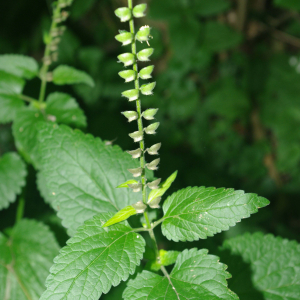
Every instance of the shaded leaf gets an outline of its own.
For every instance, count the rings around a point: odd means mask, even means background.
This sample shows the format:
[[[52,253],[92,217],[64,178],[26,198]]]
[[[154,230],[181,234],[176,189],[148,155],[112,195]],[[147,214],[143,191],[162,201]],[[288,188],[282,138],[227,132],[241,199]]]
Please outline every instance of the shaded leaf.
[[[13,121],[17,112],[24,107],[24,101],[23,101],[16,96],[12,95],[0,94],[0,123],[7,123]]]
[[[0,93],[3,94],[13,95],[16,94],[21,94],[23,90],[25,83],[26,82],[22,79],[18,77],[2,71],[0,71]]]
[[[216,0],[212,1],[202,0],[197,0],[195,3],[195,12],[202,16],[208,16],[217,14],[222,12],[230,8],[230,2],[226,0]]]
[[[114,216],[105,223],[102,227],[107,227],[112,225],[123,221],[128,219],[131,216],[137,214],[137,213],[136,209],[131,206],[126,206],[126,207],[117,212]]]

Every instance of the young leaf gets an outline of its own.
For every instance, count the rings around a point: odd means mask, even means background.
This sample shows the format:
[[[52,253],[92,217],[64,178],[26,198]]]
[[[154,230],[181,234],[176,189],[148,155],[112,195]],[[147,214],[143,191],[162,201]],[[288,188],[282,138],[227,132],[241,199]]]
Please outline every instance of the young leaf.
[[[49,115],[55,117],[55,122],[66,124],[71,126],[80,127],[87,127],[86,118],[83,112],[80,108],[75,99],[70,96],[70,95],[63,93],[56,92],[51,94],[47,97],[46,104],[47,104],[45,112]]]
[[[65,65],[59,65],[53,72],[53,83],[57,85],[65,85],[69,84],[73,85],[74,84],[85,84],[91,86],[89,87],[94,87],[94,80],[86,73],[69,66]]]
[[[173,264],[176,262],[177,258],[180,253],[179,251],[167,251],[162,249],[159,251],[160,257],[160,263],[159,263],[156,261],[152,262],[150,269],[154,271],[159,271],[162,265],[163,266],[168,266]]]
[[[37,76],[38,72],[38,64],[33,58],[21,55],[9,54],[5,54],[7,55],[0,55],[0,70],[2,70],[13,75],[23,78],[27,79],[31,79],[36,76]]]
[[[171,273],[168,278],[147,271],[143,271],[134,280],[130,280],[124,292],[123,296],[125,300],[159,300],[163,299],[178,300],[200,300],[198,299],[213,300],[223,299],[230,300],[238,300],[238,296],[228,289],[226,279],[230,278],[230,274],[224,270],[228,267],[218,262],[218,257],[207,254],[207,250],[198,250],[194,248],[190,250],[184,250],[178,257],[175,265]]]
[[[102,226],[113,214],[109,213],[105,213],[96,216],[91,220],[88,221],[78,229],[76,235],[67,242],[67,246],[61,250],[59,256],[54,259],[55,263],[50,270],[51,273],[46,282],[47,289],[42,295],[41,300],[60,299],[70,300],[79,299],[99,299],[102,293],[106,293],[114,286],[119,285],[122,280],[126,281],[130,274],[134,273],[137,265],[139,265],[145,250],[145,242],[142,236],[133,231],[127,224],[120,223],[103,229]]]
[[[164,214],[162,228],[162,232],[169,240],[178,241],[192,241],[206,238],[222,231],[228,230],[230,226],[233,226],[242,219],[248,217],[252,214],[257,212],[259,208],[263,207],[269,204],[268,200],[255,194],[246,194],[242,191],[234,191],[233,189],[196,187],[190,187],[181,190],[171,195],[164,203],[163,208]]]
[[[9,238],[0,233],[0,299],[7,300],[38,300],[45,289],[44,282],[49,273],[49,269],[53,263],[53,259],[58,253],[59,247],[53,235],[48,228],[44,225],[35,221],[23,219],[17,223],[10,233]]]
[[[0,210],[8,207],[10,203],[14,202],[16,199],[16,195],[20,193],[22,188],[25,184],[25,178],[27,174],[26,167],[24,163],[19,156],[15,153],[5,153],[0,159]]]
[[[128,188],[128,184],[136,184],[139,182],[135,180],[129,180],[125,182],[124,183],[119,185],[119,186],[116,187],[118,188]]]
[[[116,189],[116,186],[130,179],[131,175],[126,169],[139,166],[138,162],[130,157],[130,155],[124,152],[117,146],[107,146],[100,139],[84,134],[78,130],[74,131],[65,126],[44,126],[49,124],[43,124],[40,129],[40,154],[43,156],[41,162],[41,175],[47,183],[47,189],[49,192],[47,199],[58,213],[58,216],[63,219],[64,226],[67,227],[70,234],[74,234],[78,226],[98,213],[110,211],[116,212],[126,206],[135,203],[140,200],[140,195],[132,193],[131,189]]]
[[[18,77],[7,73],[2,71],[0,71],[0,92],[1,94],[14,95],[21,94],[23,90],[25,83],[26,82],[22,79]]]
[[[24,101],[23,101],[19,98],[17,96],[11,95],[0,94],[0,123],[7,123],[13,121],[15,117],[16,113],[24,107]]]
[[[130,206],[126,206],[126,207],[122,209],[119,211],[103,225],[102,228],[107,227],[112,225],[123,221],[128,219],[131,216],[137,214],[136,210],[134,207]]]
[[[234,279],[229,284],[232,289],[245,300],[259,299],[272,300],[300,299],[300,246],[297,242],[284,239],[270,235],[264,235],[261,233],[250,234],[248,233],[225,241],[221,250],[221,256],[230,267]]]

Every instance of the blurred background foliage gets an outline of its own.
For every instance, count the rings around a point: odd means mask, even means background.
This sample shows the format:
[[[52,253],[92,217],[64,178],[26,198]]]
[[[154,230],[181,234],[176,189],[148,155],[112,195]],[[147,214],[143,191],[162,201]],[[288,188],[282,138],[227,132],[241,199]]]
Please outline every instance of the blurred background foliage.
[[[207,241],[188,243],[188,247],[212,247],[220,244],[223,239],[248,231],[252,232],[260,230],[300,241],[300,72],[300,0],[293,0],[139,0],[134,3],[148,2],[149,6],[148,18],[139,19],[137,26],[151,25],[154,39],[150,43],[155,49],[152,63],[156,65],[154,77],[157,83],[154,96],[142,98],[144,108],[159,107],[158,120],[161,124],[157,135],[148,139],[147,144],[162,141],[161,167],[156,175],[166,179],[175,169],[180,172],[171,192],[189,186],[202,186],[231,187],[259,194],[271,200],[271,205],[227,232]],[[115,57],[124,51],[114,37],[119,29],[126,29],[113,14],[116,8],[127,5],[127,0],[75,0],[72,8],[67,30],[59,47],[59,64],[67,64],[88,71],[96,82],[95,88],[80,86],[60,88],[76,97],[88,117],[87,132],[118,144],[124,149],[134,149],[128,133],[135,130],[135,124],[128,124],[120,112],[129,109],[131,104],[120,97],[121,92],[128,87],[118,75],[122,68]],[[50,26],[51,0],[15,0],[0,2],[0,52],[30,55],[40,61],[44,51],[43,34]],[[25,216],[42,220],[50,225],[55,231],[62,246],[67,237],[54,213],[41,199],[35,183],[35,171],[29,166],[28,184],[22,195],[26,201]],[[10,125],[0,125],[0,155],[15,148]],[[15,204],[0,213],[1,229],[14,224]],[[38,98],[39,80],[33,80],[26,85],[25,94]],[[187,248],[187,245],[161,245],[169,249]],[[58,89],[50,84],[48,92]]]

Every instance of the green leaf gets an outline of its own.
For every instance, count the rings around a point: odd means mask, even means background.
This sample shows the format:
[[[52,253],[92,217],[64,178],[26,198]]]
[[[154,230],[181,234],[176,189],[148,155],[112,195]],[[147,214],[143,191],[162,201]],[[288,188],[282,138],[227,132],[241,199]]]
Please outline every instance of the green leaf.
[[[7,94],[12,95],[17,94],[21,94],[23,90],[25,83],[26,82],[22,79],[18,77],[2,71],[0,71],[0,93],[3,94]]]
[[[63,85],[72,84],[70,85],[77,84],[85,84],[91,86],[89,87],[94,87],[94,80],[86,73],[69,66],[65,65],[59,65],[53,72],[53,83],[57,85]]]
[[[137,213],[136,209],[131,206],[126,206],[126,207],[117,212],[114,216],[105,223],[102,227],[104,228],[123,221],[128,219],[130,216],[134,215],[138,214]]]
[[[230,226],[233,226],[242,219],[248,217],[252,214],[257,212],[259,207],[263,207],[269,204],[268,200],[255,194],[246,194],[242,191],[234,191],[233,189],[196,187],[188,187],[177,192],[168,197],[163,206],[164,215],[163,219],[162,230],[163,234],[170,240],[177,241],[192,241],[206,238],[222,231],[228,230]]]
[[[227,288],[227,283],[226,279],[230,278],[230,274],[225,271],[227,267],[219,262],[217,257],[212,255],[208,255],[205,249],[199,250],[195,249],[185,250],[178,256],[177,261],[171,273],[168,278],[146,271],[138,275],[135,280],[130,280],[123,295],[125,300],[200,300],[198,299],[213,300],[223,299],[230,300],[238,300],[237,296]]]
[[[300,2],[297,0],[275,0],[275,4],[278,6],[283,7],[289,9],[296,10],[300,10]]]
[[[159,271],[162,265],[163,266],[168,266],[173,264],[176,262],[177,258],[180,253],[179,251],[167,251],[162,249],[159,251],[160,257],[160,263],[157,261],[152,262],[150,269],[154,271]]]
[[[24,101],[23,101],[16,96],[12,95],[10,95],[0,94],[0,123],[7,123],[13,121],[17,112],[24,107]]]
[[[138,184],[138,181],[134,180],[129,180],[125,182],[124,183],[119,185],[119,186],[116,187],[118,188],[129,188],[128,185],[129,184]]]
[[[230,2],[226,0],[216,0],[212,1],[202,0],[197,0],[195,3],[195,12],[202,16],[209,16],[218,14],[230,8]]]
[[[294,241],[290,241],[271,235],[264,235],[261,233],[250,234],[248,233],[225,241],[221,250],[221,255],[230,268],[233,275],[233,279],[230,283],[230,288],[240,295],[242,300],[264,299],[267,300],[287,300],[300,299],[300,244]]]
[[[47,183],[47,187],[42,190],[49,190],[47,199],[58,212],[58,216],[63,219],[63,225],[68,228],[69,234],[74,234],[78,226],[98,213],[111,211],[116,212],[121,209],[140,200],[140,194],[134,193],[129,189],[117,189],[116,186],[130,179],[130,174],[127,169],[140,166],[137,160],[132,159],[130,155],[124,152],[117,146],[108,146],[98,138],[95,138],[90,135],[86,135],[78,130],[74,131],[65,126],[47,126],[43,125],[40,129],[40,152],[43,156],[41,163],[42,176],[45,178],[42,181]]]
[[[37,76],[38,72],[38,64],[33,58],[21,55],[11,54],[7,54],[5,55],[0,55],[0,70],[2,70],[13,75],[27,79],[32,79],[33,77]]]
[[[49,269],[53,263],[53,259],[60,249],[53,235],[47,227],[41,223],[31,220],[22,219],[11,231],[9,238],[0,233],[0,299],[7,300],[38,300],[45,289],[44,282],[49,273]]]
[[[102,293],[106,293],[114,286],[119,285],[122,280],[126,281],[130,274],[134,273],[137,265],[139,265],[145,250],[145,242],[141,235],[137,234],[126,224],[117,224],[104,229],[102,226],[112,215],[111,213],[105,213],[96,216],[80,227],[74,237],[67,242],[67,246],[62,249],[58,257],[55,258],[55,264],[50,270],[51,273],[46,282],[47,289],[42,296],[40,300],[61,299],[69,300],[80,299],[99,299]]]
[[[10,203],[13,203],[16,199],[16,195],[21,192],[21,188],[25,185],[25,178],[27,174],[26,166],[19,156],[15,153],[5,153],[0,159],[0,210],[8,207]]]
[[[71,126],[80,127],[87,127],[86,118],[83,112],[80,108],[75,99],[70,96],[70,95],[63,93],[56,92],[51,94],[47,98],[46,103],[47,105],[45,110],[47,114],[55,116],[56,122],[66,124]]]

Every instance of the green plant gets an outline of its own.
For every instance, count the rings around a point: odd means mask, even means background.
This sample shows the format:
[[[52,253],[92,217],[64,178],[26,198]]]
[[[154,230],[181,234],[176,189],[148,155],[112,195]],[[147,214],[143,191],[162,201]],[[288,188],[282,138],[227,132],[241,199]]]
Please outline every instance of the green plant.
[[[115,14],[124,22],[129,22],[130,32],[122,31],[115,38],[126,46],[131,44],[131,52],[119,55],[119,59],[125,66],[134,66],[118,74],[128,82],[134,81],[134,88],[123,92],[131,104],[136,104],[136,110],[122,112],[129,122],[137,120],[138,129],[129,135],[140,147],[125,154],[119,147],[65,126],[86,127],[86,119],[74,99],[69,94],[51,93],[44,102],[47,82],[52,81],[57,85],[82,83],[93,86],[93,81],[89,75],[68,66],[58,66],[49,74],[48,69],[57,54],[57,34],[61,35],[65,28],[57,25],[69,15],[61,10],[72,2],[60,0],[54,5],[54,14],[50,32],[44,36],[46,51],[40,71],[41,85],[39,100],[23,95],[24,78],[29,79],[38,74],[38,64],[32,59],[19,56],[2,56],[0,83],[2,122],[13,121],[14,135],[18,149],[27,162],[32,163],[38,172],[38,187],[45,200],[56,211],[71,237],[55,259],[46,283],[48,290],[44,291],[43,284],[53,259],[59,248],[50,230],[39,222],[23,219],[24,197],[19,198],[16,226],[0,235],[0,295],[4,300],[28,299],[97,299],[133,275],[126,287],[119,290],[110,299],[191,299],[254,299],[299,299],[300,270],[300,244],[260,233],[248,234],[227,240],[217,253],[223,262],[228,263],[230,271],[234,276],[227,289],[227,280],[231,276],[217,256],[208,254],[208,250],[194,248],[181,251],[167,251],[158,247],[156,240],[160,230],[168,240],[185,242],[199,241],[225,230],[269,203],[265,198],[231,189],[198,187],[189,187],[173,193],[163,203],[163,217],[159,218],[159,203],[176,178],[176,171],[162,183],[152,173],[158,168],[159,158],[146,162],[146,155],[157,155],[162,144],[156,143],[146,149],[145,138],[154,134],[159,126],[158,121],[143,127],[143,121],[152,121],[159,109],[152,108],[142,111],[141,95],[151,95],[155,86],[154,82],[140,86],[139,81],[150,79],[154,66],[146,66],[138,71],[138,61],[149,61],[149,56],[155,51],[150,46],[150,27],[144,26],[135,32],[134,19],[145,16],[146,3],[133,7],[132,0],[128,0],[128,7],[117,9]],[[0,163],[0,189],[1,193],[0,208],[6,207],[15,200],[25,182],[26,168],[20,157],[13,153],[2,156]],[[137,50],[137,41],[147,43],[149,48]],[[22,100],[30,102],[30,106],[24,106]],[[149,263],[138,267],[143,259]],[[223,8],[224,1],[218,1]]]

